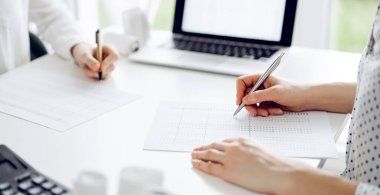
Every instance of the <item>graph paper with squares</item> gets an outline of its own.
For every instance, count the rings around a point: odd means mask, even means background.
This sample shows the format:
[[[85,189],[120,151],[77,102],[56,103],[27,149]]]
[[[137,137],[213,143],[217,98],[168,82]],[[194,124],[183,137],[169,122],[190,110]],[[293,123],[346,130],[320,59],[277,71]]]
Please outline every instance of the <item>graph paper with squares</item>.
[[[329,121],[326,112],[287,112],[281,116],[259,117],[252,117],[244,110],[235,117],[231,117],[236,108],[235,106],[229,106],[213,104],[196,103],[162,102],[159,107],[155,120],[147,137],[144,146],[145,150],[175,151],[180,152],[190,152],[195,147],[208,144],[228,138],[242,137],[250,140],[254,143],[261,146],[267,150],[291,157],[322,158],[335,158],[337,154]]]

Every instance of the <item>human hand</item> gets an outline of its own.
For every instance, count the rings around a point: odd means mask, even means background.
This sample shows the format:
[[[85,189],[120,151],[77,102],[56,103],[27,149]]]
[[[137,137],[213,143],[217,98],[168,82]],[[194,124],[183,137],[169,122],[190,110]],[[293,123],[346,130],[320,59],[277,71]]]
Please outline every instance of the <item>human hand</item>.
[[[84,73],[89,77],[96,79],[98,79],[98,73],[100,65],[98,59],[97,61],[96,48],[92,48],[89,44],[83,43],[79,43],[72,47],[72,55],[75,61],[79,66]],[[106,45],[102,45],[103,56],[103,60],[102,64],[103,72],[103,79],[107,79],[112,71],[115,69],[115,62],[119,59],[119,55],[117,51],[110,47]]]
[[[310,168],[302,164],[288,160],[282,159],[271,155],[264,151],[260,148],[244,139],[228,139],[221,142],[217,142],[210,145],[195,148],[192,154],[192,164],[194,168],[206,173],[220,178],[224,180],[252,191],[268,194],[280,194],[286,192],[289,188],[289,187],[294,185],[293,174],[302,169],[310,169]]]
[[[240,77],[237,81],[237,85],[236,104],[240,105],[242,102],[246,104],[245,108],[249,111],[251,115],[256,116],[281,115],[283,114],[284,110],[293,111],[304,111],[305,95],[305,87],[298,85],[293,84],[288,81],[284,80],[271,76],[266,79],[262,85],[257,91],[250,93],[249,92],[253,86],[258,80],[261,75],[249,75]]]

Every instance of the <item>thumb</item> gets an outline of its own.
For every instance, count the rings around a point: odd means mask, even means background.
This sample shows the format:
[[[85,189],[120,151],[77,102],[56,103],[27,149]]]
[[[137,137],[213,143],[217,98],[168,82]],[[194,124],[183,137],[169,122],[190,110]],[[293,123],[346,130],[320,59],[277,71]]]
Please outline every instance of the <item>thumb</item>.
[[[81,63],[85,64],[89,69],[95,72],[98,71],[100,66],[98,61],[91,55],[90,54],[86,54],[82,56]]]
[[[243,99],[243,103],[245,103],[247,105],[257,104],[258,103],[270,101],[274,101],[274,100],[276,97],[275,90],[272,88],[267,88],[269,89],[260,90],[250,93],[246,96]]]

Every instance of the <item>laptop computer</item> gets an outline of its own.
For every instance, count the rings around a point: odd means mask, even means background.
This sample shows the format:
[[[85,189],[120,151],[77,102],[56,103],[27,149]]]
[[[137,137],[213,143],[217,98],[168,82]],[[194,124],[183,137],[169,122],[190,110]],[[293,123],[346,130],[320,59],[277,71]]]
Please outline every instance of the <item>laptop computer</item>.
[[[176,3],[172,37],[155,47],[145,47],[130,56],[130,60],[136,62],[181,68],[239,76],[241,75],[264,71],[269,66],[269,62],[274,60],[281,52],[291,46],[297,4],[297,0],[177,0]]]

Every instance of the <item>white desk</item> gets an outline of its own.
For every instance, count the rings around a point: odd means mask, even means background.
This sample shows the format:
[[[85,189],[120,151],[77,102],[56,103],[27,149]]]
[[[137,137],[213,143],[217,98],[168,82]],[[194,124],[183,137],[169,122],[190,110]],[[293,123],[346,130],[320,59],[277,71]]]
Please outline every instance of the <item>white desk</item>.
[[[116,195],[118,183],[118,174],[122,168],[132,165],[143,165],[157,167],[165,172],[165,187],[178,194],[253,194],[245,190],[193,170],[190,163],[190,155],[186,153],[156,152],[142,151],[142,146],[146,135],[150,128],[150,124],[155,115],[157,104],[161,100],[202,101],[214,101],[233,104],[235,96],[235,78],[229,76],[130,63],[126,58],[122,58],[112,77],[102,84],[113,86],[143,96],[138,101],[122,107],[64,133],[60,133],[4,114],[0,114],[0,143],[7,145],[39,170],[71,187],[73,180],[81,170],[95,170],[105,173],[108,178],[109,195]],[[280,69],[276,71],[276,75],[301,82],[308,82],[312,83],[336,81],[356,81],[356,69],[359,59],[359,55],[329,51],[322,51],[299,48],[292,48]],[[32,69],[38,67],[65,72],[87,79],[75,66],[62,65],[61,60],[55,56],[47,56],[21,68]],[[330,119],[335,131],[339,129],[345,116],[337,114],[330,114]],[[319,162],[314,160],[306,161],[314,166]]]

